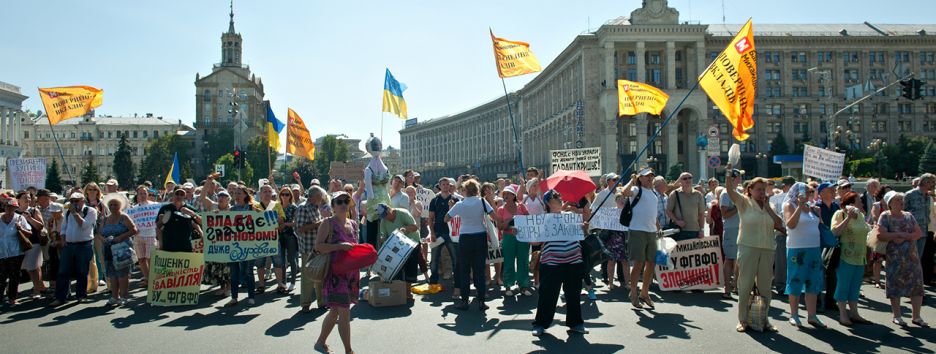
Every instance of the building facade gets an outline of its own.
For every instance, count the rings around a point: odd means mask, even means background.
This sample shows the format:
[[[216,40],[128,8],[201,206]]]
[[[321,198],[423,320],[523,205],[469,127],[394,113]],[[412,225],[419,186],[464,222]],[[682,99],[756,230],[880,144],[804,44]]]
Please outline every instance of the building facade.
[[[618,171],[631,162],[670,113],[673,117],[638,163],[665,171],[676,164],[702,178],[707,172],[705,156],[721,154],[723,161],[733,140],[728,122],[701,90],[692,90],[697,78],[743,25],[702,25],[679,21],[679,13],[664,0],[647,0],[628,17],[613,19],[592,32],[579,35],[536,77],[509,97],[513,114],[518,123],[523,164],[549,170],[549,151],[580,147],[600,147],[603,170]],[[866,22],[859,24],[754,24],[755,42],[758,53],[758,83],[754,117],[756,123],[749,140],[742,142],[742,167],[766,176],[772,142],[782,135],[789,147],[805,144],[855,148],[866,147],[872,140],[895,141],[902,135],[936,137],[936,25],[877,25]],[[518,166],[506,100],[501,98],[464,112],[422,122],[400,131],[404,167],[424,171],[431,177],[471,172],[490,179],[501,173],[515,174]],[[662,115],[618,116],[616,81],[622,79],[648,83],[665,91],[671,97]],[[839,109],[911,73],[925,82],[922,100],[910,101],[901,97],[898,84],[829,119]],[[719,145],[701,149],[696,140],[713,126],[718,128]],[[685,101],[677,112],[673,111],[684,96]]]
[[[148,114],[141,117],[86,116],[62,121],[55,125],[54,130],[60,144],[68,170],[61,166],[62,160],[55,142],[46,115],[36,118],[34,115],[23,121],[23,140],[24,156],[33,157],[45,157],[50,162],[56,159],[60,167],[60,174],[63,180],[69,180],[69,171],[76,180],[89,160],[93,161],[102,177],[113,176],[113,161],[121,136],[126,136],[131,150],[134,167],[139,169],[146,154],[145,149],[152,139],[169,134],[184,134],[193,132],[192,128],[181,123],[181,120],[171,120]]]
[[[196,116],[194,126],[196,130],[194,146],[205,147],[209,136],[219,134],[232,137],[222,150],[229,151],[238,146],[244,148],[251,139],[260,136],[265,136],[266,107],[264,101],[264,88],[262,80],[251,72],[249,66],[243,63],[243,38],[234,28],[234,16],[232,7],[230,14],[229,29],[221,35],[221,61],[213,65],[211,73],[203,77],[196,73],[195,80],[195,110]],[[208,171],[200,171],[215,161],[206,161],[201,149],[195,149],[195,160],[204,163],[196,163],[196,175],[204,175]]]
[[[23,121],[26,116],[22,109],[22,104],[28,97],[21,94],[20,87],[0,81],[0,171],[3,177],[3,186],[9,186],[9,181],[6,172],[7,163],[6,158],[13,158],[21,156],[23,149]]]

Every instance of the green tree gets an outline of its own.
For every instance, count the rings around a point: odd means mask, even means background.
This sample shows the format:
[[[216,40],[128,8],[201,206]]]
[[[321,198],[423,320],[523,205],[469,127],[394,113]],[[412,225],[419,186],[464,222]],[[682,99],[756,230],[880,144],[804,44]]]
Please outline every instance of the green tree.
[[[926,145],[931,141],[924,137],[909,138],[901,134],[897,144],[891,145],[889,144],[885,149],[890,172],[897,174],[902,174],[908,176],[915,176],[919,174],[919,169],[920,157],[923,155]]]
[[[62,180],[59,172],[59,168],[56,160],[52,159],[51,165],[49,167],[46,172],[46,188],[53,192],[58,193],[62,193]]]
[[[234,138],[236,135],[235,131],[230,128],[221,128],[214,130],[205,138],[206,144],[203,148],[202,152],[205,159],[205,164],[214,161],[224,155],[230,153],[234,150]]]
[[[919,174],[926,173],[931,173],[936,172],[936,147],[931,140],[926,146],[923,154],[920,158],[918,169]]]
[[[291,156],[286,164],[278,171],[277,182],[287,183],[294,183],[295,179],[292,175],[293,172],[297,172],[304,186],[308,186],[309,181],[314,178],[320,178],[315,162],[302,157]]]
[[[769,154],[771,158],[768,162],[768,175],[771,177],[775,177],[782,174],[782,170],[781,165],[773,163],[772,157],[777,156],[786,155],[790,153],[789,145],[787,144],[785,136],[781,132],[774,138],[769,148]]]
[[[685,171],[682,163],[680,162],[670,166],[670,167],[666,175],[667,182],[668,181],[676,181],[681,173]]]
[[[82,173],[80,178],[83,185],[90,183],[97,183],[100,179],[100,175],[97,168],[92,159],[88,159],[85,167],[83,168]]]
[[[193,148],[185,142],[177,135],[170,134],[168,135],[163,135],[150,141],[145,150],[146,155],[140,167],[139,180],[149,180],[159,186],[165,179],[173,160],[174,153],[178,153],[180,168],[180,175],[182,179],[194,177],[193,172],[192,161],[190,152]]]
[[[133,189],[134,165],[132,159],[132,154],[125,135],[122,135],[119,142],[117,151],[114,156],[113,167],[113,172],[120,186],[128,190]]]
[[[267,176],[270,170],[270,163],[275,163],[276,157],[276,152],[269,148],[268,145],[266,136],[258,136],[251,140],[245,150],[247,153],[247,160],[249,164],[255,168],[255,172],[258,178],[263,178]]]
[[[350,158],[347,147],[345,142],[332,135],[326,135],[323,139],[321,146],[316,146],[315,161],[316,170],[318,174],[317,178],[325,182],[330,179],[328,173],[331,162],[335,161],[342,162],[347,162]]]
[[[222,156],[215,161],[215,165],[225,165],[225,180],[236,181],[238,180],[243,181],[249,186],[255,185],[249,182],[253,180],[254,171],[249,162],[246,162],[245,167],[239,171],[235,168],[233,155],[229,153]]]

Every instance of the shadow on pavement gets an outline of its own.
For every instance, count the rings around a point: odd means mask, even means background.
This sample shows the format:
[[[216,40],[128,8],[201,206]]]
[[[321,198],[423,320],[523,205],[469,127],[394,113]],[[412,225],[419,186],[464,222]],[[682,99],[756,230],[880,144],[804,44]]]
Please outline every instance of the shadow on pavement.
[[[289,318],[281,320],[266,330],[265,335],[277,337],[284,337],[292,333],[292,332],[301,331],[303,326],[316,320],[328,312],[324,310],[319,310],[315,309],[309,313],[303,313],[299,311]]]
[[[239,312],[247,310],[249,307],[235,307],[233,308],[227,308],[206,314],[198,312],[191,315],[178,318],[160,325],[164,327],[185,327],[187,331],[202,329],[208,327],[221,326],[240,325],[245,324],[261,314],[238,315]]]
[[[556,337],[548,331],[532,342],[535,345],[542,347],[542,350],[533,351],[530,353],[568,353],[581,352],[583,348],[587,348],[587,353],[592,354],[615,353],[624,351],[624,345],[614,344],[590,343],[587,338],[587,335],[575,334],[568,334],[566,340],[564,341]]]
[[[687,328],[691,328],[701,330],[702,328],[688,324],[692,322],[686,319],[684,315],[680,314],[658,313],[653,310],[645,309],[641,311],[634,311],[639,318],[636,324],[651,331],[647,338],[654,339],[677,338],[690,339]],[[651,317],[647,313],[653,314]]]

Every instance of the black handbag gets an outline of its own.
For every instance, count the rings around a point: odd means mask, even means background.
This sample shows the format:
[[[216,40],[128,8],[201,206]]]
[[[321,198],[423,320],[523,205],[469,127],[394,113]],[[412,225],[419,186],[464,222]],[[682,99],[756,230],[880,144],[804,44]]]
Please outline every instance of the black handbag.
[[[588,272],[596,265],[606,262],[610,260],[610,254],[601,238],[600,231],[594,230],[587,234],[583,240],[580,243],[582,254],[583,262],[585,266],[585,271]]]
[[[633,201],[629,203],[625,203],[620,215],[619,220],[620,224],[626,227],[629,227],[633,216],[633,209],[637,204],[639,202],[642,195],[643,187],[638,186],[638,191],[637,195],[633,199]]]

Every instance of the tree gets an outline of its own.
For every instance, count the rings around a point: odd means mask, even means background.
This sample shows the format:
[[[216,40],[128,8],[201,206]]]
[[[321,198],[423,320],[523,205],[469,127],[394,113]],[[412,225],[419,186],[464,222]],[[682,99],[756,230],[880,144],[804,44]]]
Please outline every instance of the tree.
[[[683,164],[680,162],[675,164],[670,167],[668,173],[667,171],[666,177],[667,181],[676,181],[679,177],[679,175],[685,171]]]
[[[203,148],[202,152],[205,159],[204,163],[209,163],[216,160],[222,156],[233,151],[234,147],[234,138],[236,134],[232,128],[220,128],[212,131],[212,133],[206,136],[205,140],[207,144]]]
[[[132,159],[132,153],[128,144],[127,141],[126,135],[122,135],[119,142],[117,151],[114,156],[113,167],[113,172],[120,186],[128,190],[132,189],[134,185],[133,181],[134,173],[134,165]]]
[[[97,168],[92,159],[87,159],[88,163],[87,164],[82,171],[81,177],[80,178],[83,185],[90,183],[97,183],[100,179],[100,175]]]
[[[56,160],[52,158],[52,162],[46,172],[46,188],[53,192],[58,193],[62,193],[62,182],[61,177],[59,173],[59,168]]]
[[[323,139],[321,146],[316,146],[315,161],[314,161],[318,174],[317,178],[325,182],[331,178],[328,174],[331,162],[335,161],[342,162],[346,162],[350,159],[346,143],[335,136],[331,135],[326,135]]]
[[[159,185],[164,181],[167,174],[173,161],[174,153],[178,153],[180,165],[180,175],[183,179],[187,177],[193,177],[192,161],[190,153],[192,149],[178,135],[163,135],[150,141],[145,150],[146,155],[140,167],[139,180],[149,180]]]
[[[931,140],[926,146],[923,154],[920,158],[918,169],[918,173],[931,173],[936,172],[936,147]]]
[[[246,148],[247,156],[247,162],[253,167],[258,178],[265,178],[268,174],[270,170],[270,163],[274,163],[276,159],[276,152],[268,147],[267,138],[264,136],[258,136],[250,140]]]
[[[920,158],[923,154],[925,147],[931,141],[924,137],[907,138],[905,135],[901,135],[897,144],[888,144],[885,150],[890,171],[896,174],[900,174],[904,176],[915,176],[919,174],[919,168]]]
[[[289,183],[293,183],[295,180],[291,173],[296,172],[298,173],[302,182],[307,187],[310,180],[314,178],[319,178],[319,173],[316,168],[316,164],[312,161],[301,157],[292,156],[286,164],[284,164],[276,177],[278,182]]]
[[[788,145],[784,136],[781,132],[774,138],[769,148],[769,154],[771,157],[776,156],[780,156],[789,154],[790,150]],[[768,161],[768,175],[773,177],[774,176],[778,176],[782,174],[782,169],[781,165],[773,163],[772,159],[771,161]]]
[[[239,171],[234,164],[234,159],[233,155],[229,153],[222,156],[215,161],[216,165],[225,165],[225,180],[235,181],[237,180],[244,181],[249,186],[253,185],[252,183],[254,171],[249,162],[246,162],[244,168]],[[240,171],[240,176],[238,179],[238,174]]]

